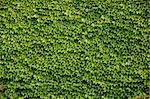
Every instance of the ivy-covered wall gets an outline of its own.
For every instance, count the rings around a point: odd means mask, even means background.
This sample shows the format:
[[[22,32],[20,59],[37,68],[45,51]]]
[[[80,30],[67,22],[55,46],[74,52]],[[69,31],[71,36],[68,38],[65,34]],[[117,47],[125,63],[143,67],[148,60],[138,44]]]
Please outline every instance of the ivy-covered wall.
[[[150,95],[149,91],[150,85],[150,42],[150,4],[149,0],[0,0],[0,99],[4,99],[8,98],[13,99],[21,98],[50,99],[114,99],[124,99],[131,98],[135,99],[136,96],[148,97]]]

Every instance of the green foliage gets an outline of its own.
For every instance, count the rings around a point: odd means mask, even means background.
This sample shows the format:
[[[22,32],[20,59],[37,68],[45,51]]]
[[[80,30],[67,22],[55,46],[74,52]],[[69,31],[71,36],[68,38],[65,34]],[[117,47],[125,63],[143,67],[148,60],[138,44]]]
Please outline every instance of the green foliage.
[[[149,0],[131,0],[127,1],[121,0],[28,0],[1,0],[0,3],[0,98],[21,98],[52,98],[56,99],[67,98],[71,99],[76,98],[85,98],[89,99],[102,98],[119,99],[134,98],[137,96],[141,96],[145,97],[149,95],[150,81],[149,77],[150,61],[150,49],[149,51],[150,43],[150,30],[148,26],[150,25],[150,11],[148,8],[150,4]]]

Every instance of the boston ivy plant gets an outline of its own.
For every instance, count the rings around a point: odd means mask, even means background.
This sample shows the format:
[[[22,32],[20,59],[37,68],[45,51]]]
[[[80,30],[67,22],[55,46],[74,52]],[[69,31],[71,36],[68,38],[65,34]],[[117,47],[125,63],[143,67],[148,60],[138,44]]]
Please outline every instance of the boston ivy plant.
[[[150,2],[147,0],[131,0],[127,1],[119,0],[28,0],[1,0],[0,3],[0,99],[11,98],[52,98],[57,99],[62,98],[71,99],[76,98],[99,99],[103,98],[118,99],[132,98],[135,99],[136,96],[146,97],[150,95],[150,81],[149,77],[150,61],[150,37],[149,24],[150,22],[149,17],[150,13],[149,8]]]

